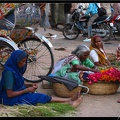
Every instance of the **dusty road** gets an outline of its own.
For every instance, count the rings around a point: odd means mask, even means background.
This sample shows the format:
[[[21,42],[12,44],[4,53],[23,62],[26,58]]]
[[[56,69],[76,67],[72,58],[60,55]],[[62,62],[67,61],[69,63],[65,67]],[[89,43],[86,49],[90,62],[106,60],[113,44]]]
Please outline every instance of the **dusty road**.
[[[77,108],[77,112],[73,115],[67,115],[67,117],[118,117],[120,116],[120,112],[119,107],[120,109],[120,104],[116,102],[116,101],[120,99],[120,89],[118,89],[117,93],[110,95],[92,95],[90,94],[84,95],[84,99],[82,104]],[[80,36],[75,40],[68,40],[64,39],[61,32],[53,31],[46,31],[44,34],[51,32],[54,34],[57,34],[57,38],[53,39],[50,40],[53,45],[52,51],[53,51],[55,62],[60,58],[66,56],[64,55],[68,55],[71,51],[75,49],[77,45],[82,44],[86,44],[88,47],[90,43],[88,42],[82,42],[82,40],[86,38],[84,38]],[[107,52],[110,52],[115,53],[116,45],[117,47],[120,42],[119,38],[118,40],[112,40],[108,42],[106,43],[108,44],[104,44],[104,47]],[[52,89],[42,89],[41,86],[41,82],[40,84],[40,89],[38,89],[42,92],[44,92],[50,95],[54,95],[54,93]],[[54,50],[55,48],[59,48],[61,47],[67,49],[63,51]]]
[[[84,95],[82,104],[81,105],[77,107],[77,112],[73,114],[68,114],[64,117],[115,117],[119,118],[120,114],[120,109],[119,111],[120,105],[120,104],[116,102],[116,101],[120,99],[120,87],[117,92],[118,93],[116,93],[112,95],[94,95],[88,94]],[[53,51],[55,63],[59,58],[66,56],[64,55],[68,55],[71,51],[75,49],[77,45],[82,44],[86,44],[88,47],[90,43],[88,42],[82,42],[82,40],[86,38],[84,38],[80,36],[75,40],[67,40],[63,38],[62,33],[54,30],[48,29],[50,30],[44,31],[44,29],[39,29],[38,32],[45,35],[49,33],[56,34],[57,36],[57,38],[51,39],[50,40],[53,45],[52,51]],[[115,50],[118,45],[120,40],[116,41],[112,40],[108,42],[112,44],[104,44],[105,49],[107,52],[111,52],[115,53]],[[38,92],[41,92],[46,93],[53,96],[55,95],[53,91],[53,89],[43,89],[41,85],[41,83],[37,84],[39,85]],[[56,48],[59,48],[61,47],[66,49],[64,51],[60,51],[54,49]]]

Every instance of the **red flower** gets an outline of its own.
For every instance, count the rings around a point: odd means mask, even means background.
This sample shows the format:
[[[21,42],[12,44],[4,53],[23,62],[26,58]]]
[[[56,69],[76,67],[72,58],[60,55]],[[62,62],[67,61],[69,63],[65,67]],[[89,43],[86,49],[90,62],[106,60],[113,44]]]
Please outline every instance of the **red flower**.
[[[116,69],[118,68],[113,68],[112,67],[102,70],[100,70],[100,73],[89,74],[88,77],[90,81],[90,85],[91,84],[94,82],[102,81],[109,82],[113,82],[120,81],[120,70]]]

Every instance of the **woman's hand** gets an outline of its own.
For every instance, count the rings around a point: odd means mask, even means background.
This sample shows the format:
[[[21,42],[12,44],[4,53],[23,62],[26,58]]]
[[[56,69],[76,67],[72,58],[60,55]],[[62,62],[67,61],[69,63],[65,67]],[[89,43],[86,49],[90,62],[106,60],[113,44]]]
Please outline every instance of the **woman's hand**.
[[[25,84],[25,85],[27,88],[30,87],[38,88],[38,85],[36,84]]]
[[[37,84],[33,84],[32,88],[33,86],[36,90],[38,87],[38,85]]]
[[[29,92],[35,92],[36,90],[37,89],[33,87],[29,87],[25,89],[26,93]]]
[[[109,60],[107,62],[110,67],[111,65],[111,64]]]
[[[95,72],[96,73],[97,72],[101,72],[96,68],[94,69],[92,68],[91,67],[90,71]]]
[[[29,84],[29,88],[28,86],[26,89],[19,91],[15,91],[7,89],[9,90],[6,90],[8,98],[9,97],[10,98],[21,95],[22,94],[24,94],[30,92],[35,92],[38,87],[38,85],[36,84]]]
[[[38,87],[38,85],[37,84],[33,84],[32,87],[30,87],[26,88],[26,91],[29,92],[35,92]]]

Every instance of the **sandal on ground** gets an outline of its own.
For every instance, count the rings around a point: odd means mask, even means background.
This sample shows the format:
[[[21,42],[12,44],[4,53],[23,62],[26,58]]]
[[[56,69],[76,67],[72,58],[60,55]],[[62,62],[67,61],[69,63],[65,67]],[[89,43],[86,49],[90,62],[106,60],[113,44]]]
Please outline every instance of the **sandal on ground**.
[[[118,100],[117,103],[120,103],[120,100]]]

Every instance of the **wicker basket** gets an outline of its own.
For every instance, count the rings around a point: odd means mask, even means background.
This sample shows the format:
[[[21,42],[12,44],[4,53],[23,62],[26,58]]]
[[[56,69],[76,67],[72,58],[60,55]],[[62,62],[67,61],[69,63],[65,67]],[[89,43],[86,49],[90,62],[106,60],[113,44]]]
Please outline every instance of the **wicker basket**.
[[[119,87],[119,84],[111,82],[102,82],[100,81],[96,83],[92,83],[90,86],[86,80],[83,84],[84,85],[88,87],[89,89],[89,94],[102,95],[107,95],[116,93]]]
[[[78,86],[79,87],[74,88],[72,91],[68,90],[64,84],[58,83],[53,83],[53,90],[56,96],[63,97],[64,98],[68,98],[72,96],[72,95],[76,93],[80,90],[81,92],[82,88]]]

